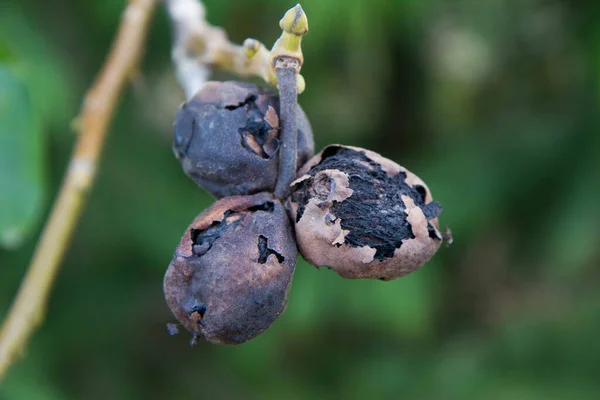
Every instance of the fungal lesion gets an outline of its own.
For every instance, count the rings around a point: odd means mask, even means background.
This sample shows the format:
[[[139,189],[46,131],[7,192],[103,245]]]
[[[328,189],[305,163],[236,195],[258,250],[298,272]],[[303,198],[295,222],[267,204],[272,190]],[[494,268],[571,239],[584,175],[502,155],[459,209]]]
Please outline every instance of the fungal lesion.
[[[249,207],[248,210],[253,212],[258,211],[263,211],[272,213],[273,212],[275,207],[274,203],[275,202],[269,201],[264,202],[264,203]]]
[[[436,218],[441,214],[443,210],[442,206],[439,202],[435,201],[432,201],[428,203],[421,207],[424,214],[427,220],[429,221]]]
[[[417,184],[411,187],[419,194],[419,202],[415,202],[421,209],[427,221],[427,225],[428,237],[434,240],[443,240],[443,235],[440,235],[439,231],[435,228],[431,221],[437,218],[442,213],[443,209],[442,205],[436,201],[431,201],[426,204],[426,200],[428,193],[427,189],[422,185]]]
[[[215,221],[206,229],[198,229],[192,228],[190,233],[192,246],[192,253],[197,256],[200,257],[206,254],[212,247],[215,241],[225,233],[235,230],[241,223],[241,216],[228,209],[223,215],[223,218],[219,221]]]
[[[428,234],[429,238],[436,240],[442,240],[442,237],[440,237],[439,233],[431,223],[432,222],[428,222],[427,228],[428,230]]]
[[[327,147],[322,151],[321,156],[321,162],[326,159],[330,157],[334,156],[340,151],[344,148],[342,147],[332,145]]]
[[[258,264],[264,264],[267,262],[269,255],[274,255],[277,259],[277,260],[281,265],[285,261],[285,257],[275,250],[268,247],[268,238],[262,235],[259,235],[258,240],[258,249],[259,253]]]
[[[427,191],[425,187],[421,185],[414,185],[413,188],[420,196],[421,202],[423,204],[425,204],[427,196]]]
[[[275,213],[275,202],[270,200],[264,200],[253,203],[254,205],[248,205],[239,209],[235,208],[224,211],[220,220],[213,221],[211,225],[204,229],[190,228],[191,249],[193,255],[200,257],[208,253],[213,246],[216,240],[226,233],[234,231],[241,228],[244,218],[251,213],[258,212]],[[273,253],[276,253],[273,249],[267,249]],[[283,260],[283,256],[281,256],[277,253],[279,257]]]
[[[198,304],[193,307],[192,308],[188,317],[188,318],[191,322],[195,324],[204,325],[203,319],[206,313],[207,309],[208,308],[204,305],[202,304]]]
[[[239,128],[241,143],[242,147],[260,157],[264,159],[270,159],[275,155],[280,146],[278,119],[272,115],[277,113],[270,105],[266,114],[262,113],[257,104],[257,96],[251,95],[241,103],[224,107],[231,111],[243,107],[247,115],[247,119],[243,128]]]
[[[295,222],[298,223],[301,219],[304,213],[306,205],[309,201],[312,196],[310,189],[312,182],[313,177],[309,177],[309,178],[296,182],[293,187],[291,195],[291,201],[296,204],[298,208],[296,212]]]

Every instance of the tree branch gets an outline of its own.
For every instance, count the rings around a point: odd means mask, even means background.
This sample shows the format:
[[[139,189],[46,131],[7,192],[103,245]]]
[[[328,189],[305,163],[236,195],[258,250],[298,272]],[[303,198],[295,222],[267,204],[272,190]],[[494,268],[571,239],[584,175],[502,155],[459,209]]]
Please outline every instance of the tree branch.
[[[30,337],[43,320],[49,293],[58,271],[67,246],[72,236],[75,226],[95,177],[96,168],[110,122],[118,100],[125,84],[134,72],[140,58],[148,26],[157,0],[130,0],[122,15],[121,25],[108,58],[96,80],[87,93],[78,120],[80,131],[60,192],[49,216],[29,267],[0,333],[0,383],[8,368],[24,350]]]

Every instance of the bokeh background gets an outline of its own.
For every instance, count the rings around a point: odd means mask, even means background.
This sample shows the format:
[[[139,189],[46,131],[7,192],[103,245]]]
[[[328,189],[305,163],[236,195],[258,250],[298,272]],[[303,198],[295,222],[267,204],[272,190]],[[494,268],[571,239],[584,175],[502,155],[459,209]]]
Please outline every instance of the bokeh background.
[[[119,106],[104,153],[99,176],[52,294],[46,322],[35,335],[23,360],[12,368],[0,390],[2,400],[111,399],[364,399],[597,399],[600,394],[600,166],[599,93],[600,3],[592,1],[513,0],[303,0],[311,31],[304,40],[306,92],[299,98],[313,125],[318,149],[333,142],[369,147],[421,175],[445,209],[440,221],[452,229],[455,240],[422,269],[395,282],[351,281],[299,261],[285,314],[262,336],[237,348],[202,344],[190,349],[187,332],[170,338],[164,325],[173,320],[162,296],[162,276],[183,231],[194,216],[211,203],[211,198],[184,176],[170,149],[171,127],[177,106],[184,99],[170,64],[170,28],[163,8],[155,15],[143,65]],[[123,0],[1,0],[0,5],[0,217],[0,320],[4,317],[26,267],[69,158],[74,138],[72,122],[84,93],[102,63],[118,23]],[[269,44],[279,35],[278,19],[294,2],[269,0],[206,0],[209,22],[225,27],[236,43],[250,36]],[[215,79],[232,78],[217,72]]]

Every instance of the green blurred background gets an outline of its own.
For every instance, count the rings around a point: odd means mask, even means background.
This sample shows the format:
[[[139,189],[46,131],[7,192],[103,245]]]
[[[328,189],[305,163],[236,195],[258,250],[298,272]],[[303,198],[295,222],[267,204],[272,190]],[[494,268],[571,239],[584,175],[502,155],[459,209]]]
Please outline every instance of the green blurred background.
[[[123,97],[104,152],[98,179],[53,291],[45,324],[34,336],[24,359],[11,369],[0,391],[2,400],[107,399],[321,399],[600,399],[600,154],[599,93],[600,4],[596,1],[476,0],[305,0],[302,4],[309,18],[310,32],[304,40],[306,91],[299,99],[312,122],[318,148],[333,142],[369,147],[421,175],[445,209],[440,222],[452,228],[455,240],[420,271],[393,282],[343,280],[334,273],[299,261],[286,312],[264,335],[239,347],[224,347],[202,343],[190,349],[187,332],[170,338],[164,325],[173,320],[162,296],[162,278],[179,238],[192,218],[211,203],[211,198],[184,176],[170,149],[171,125],[182,96],[170,63],[170,27],[162,7],[155,16],[141,73]],[[85,90],[101,66],[119,21],[124,0],[0,0],[0,266],[0,320],[4,316],[17,289],[66,166],[75,137],[71,125]],[[236,43],[250,35],[270,45],[279,34],[278,19],[294,2],[269,0],[242,1],[206,0],[209,22],[225,27]],[[216,79],[232,78],[218,73]]]

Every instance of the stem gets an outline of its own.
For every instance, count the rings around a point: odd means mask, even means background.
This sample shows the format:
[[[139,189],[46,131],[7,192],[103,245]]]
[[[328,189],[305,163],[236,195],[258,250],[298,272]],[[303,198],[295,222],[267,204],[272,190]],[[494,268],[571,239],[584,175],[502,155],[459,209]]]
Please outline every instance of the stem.
[[[34,331],[43,321],[49,293],[57,274],[62,259],[95,178],[96,167],[111,119],[124,85],[134,72],[141,54],[148,25],[157,0],[130,0],[122,15],[119,31],[106,62],[96,80],[87,93],[78,119],[81,129],[59,193],[35,250],[34,255],[0,332],[0,383],[11,364],[21,355]]]
[[[278,177],[275,189],[275,196],[281,200],[285,199],[289,194],[291,184],[296,177],[297,167],[297,97],[298,92],[297,83],[297,77],[299,66],[299,60],[289,57],[279,57],[275,63],[275,72],[277,76],[280,102],[280,120],[281,132],[280,136],[281,144],[279,151]]]

